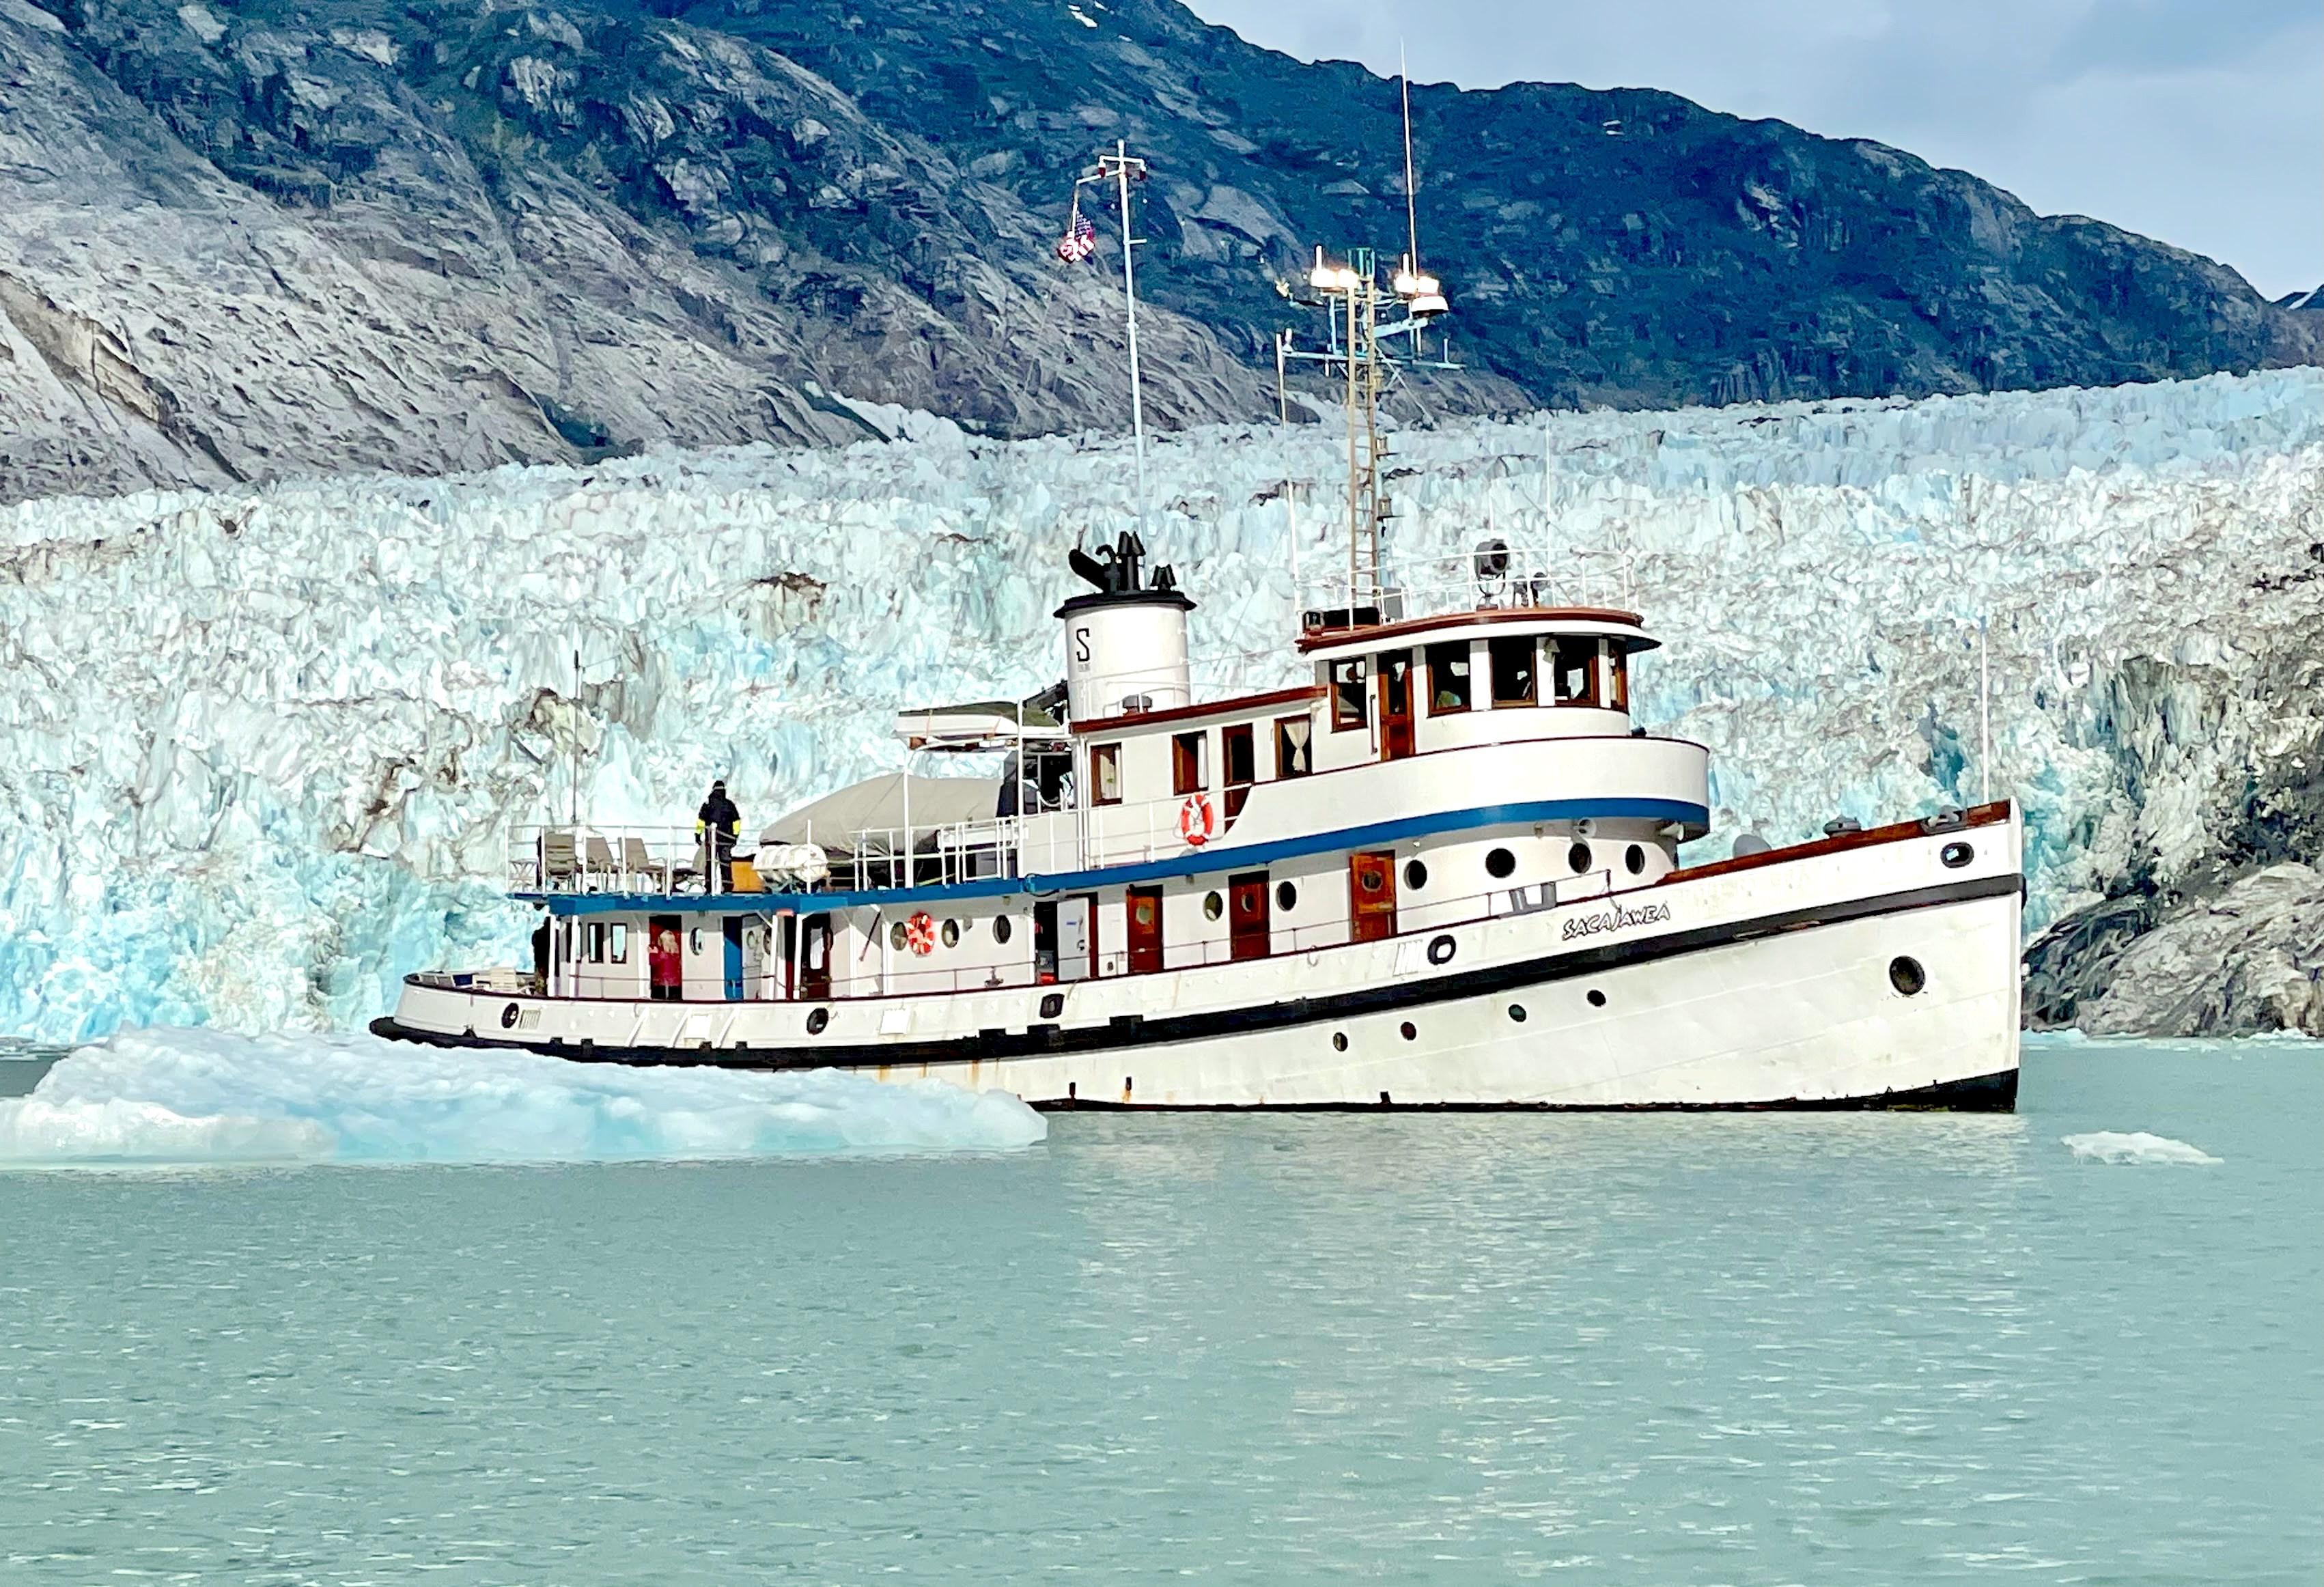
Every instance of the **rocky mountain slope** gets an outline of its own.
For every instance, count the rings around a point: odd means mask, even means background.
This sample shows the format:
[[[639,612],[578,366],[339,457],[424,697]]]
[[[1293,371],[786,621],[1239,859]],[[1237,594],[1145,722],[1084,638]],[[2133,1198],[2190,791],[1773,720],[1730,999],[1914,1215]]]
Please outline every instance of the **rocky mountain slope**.
[[[1314,244],[1398,246],[1404,225],[1393,86],[1345,63],[1301,64],[1204,25],[1171,0],[1064,4],[721,0],[512,5],[498,1],[0,0],[0,500],[383,467],[429,472],[752,439],[825,442],[863,437],[881,422],[838,396],[936,411],[991,435],[1120,427],[1127,416],[1108,257],[1075,269],[1051,257],[1074,174],[1101,142],[1125,137],[1154,162],[1141,208],[1149,411],[1164,429],[1269,411],[1268,337],[1298,315],[1276,290]],[[2085,219],[2037,217],[2004,192],[1893,150],[1716,115],[1664,93],[1522,85],[1490,92],[1416,89],[1424,241],[1448,276],[1471,374],[1422,394],[1438,411],[2101,384],[2314,360],[2324,319],[2269,304],[2223,267]]]

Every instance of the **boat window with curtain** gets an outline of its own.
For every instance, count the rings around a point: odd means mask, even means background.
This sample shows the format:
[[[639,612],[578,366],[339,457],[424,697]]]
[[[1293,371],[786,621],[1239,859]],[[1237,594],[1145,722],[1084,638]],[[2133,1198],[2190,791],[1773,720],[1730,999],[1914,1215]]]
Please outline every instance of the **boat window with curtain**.
[[[1554,640],[1554,699],[1557,705],[1595,706],[1600,703],[1598,669],[1602,642],[1592,637],[1560,637]]]

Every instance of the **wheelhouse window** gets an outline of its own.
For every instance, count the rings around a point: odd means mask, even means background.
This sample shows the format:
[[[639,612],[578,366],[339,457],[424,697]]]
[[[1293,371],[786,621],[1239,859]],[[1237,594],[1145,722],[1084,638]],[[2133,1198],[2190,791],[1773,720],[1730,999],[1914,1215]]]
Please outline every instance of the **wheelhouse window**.
[[[1627,714],[1629,708],[1627,664],[1628,651],[1621,646],[1609,644],[1608,684],[1609,691],[1608,705],[1611,709]]]
[[[1536,646],[1533,636],[1492,639],[1488,642],[1491,671],[1492,703],[1496,707],[1532,706],[1537,703]]]
[[[1172,740],[1173,789],[1176,795],[1183,796],[1204,790],[1208,787],[1206,755],[1207,733],[1197,731],[1174,735]]]
[[[1562,705],[1593,706],[1600,705],[1598,666],[1601,642],[1593,638],[1559,637],[1554,641],[1554,673],[1555,703]]]
[[[1411,713],[1412,669],[1410,650],[1385,652],[1375,659],[1375,670],[1381,681],[1381,709],[1384,716],[1408,718]]]
[[[1302,715],[1277,719],[1275,723],[1276,776],[1279,779],[1306,776],[1311,770],[1310,743],[1313,724],[1311,716]]]
[[[606,924],[602,922],[589,922],[586,928],[586,954],[588,962],[601,964],[606,961]]]
[[[626,964],[628,960],[628,925],[622,922],[615,922],[610,926],[610,961],[615,964]]]
[[[1427,688],[1428,707],[1430,715],[1445,715],[1469,711],[1471,705],[1471,645],[1466,641],[1426,647]]]
[[[1369,724],[1365,660],[1358,658],[1332,662],[1330,670],[1333,724],[1334,732],[1364,729]]]
[[[1093,805],[1114,805],[1121,802],[1122,791],[1120,764],[1120,744],[1117,742],[1092,745],[1089,752],[1092,789]]]
[[[1226,816],[1231,820],[1240,815],[1250,787],[1257,780],[1253,724],[1245,723],[1222,728],[1222,755],[1226,797]]]

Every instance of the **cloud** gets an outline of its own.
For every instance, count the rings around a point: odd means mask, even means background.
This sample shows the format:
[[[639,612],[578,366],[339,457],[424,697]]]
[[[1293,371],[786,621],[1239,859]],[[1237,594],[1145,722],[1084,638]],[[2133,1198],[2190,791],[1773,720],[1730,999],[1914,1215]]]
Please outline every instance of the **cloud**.
[[[2324,282],[2324,11],[2309,0],[1674,0],[1616,6],[1580,0],[1194,0],[1196,12],[1259,42],[1306,59],[1351,58],[1392,74],[1403,40],[1416,77],[1486,88],[1517,79],[1665,88],[1738,115],[1777,117],[1829,136],[1872,138],[1997,182],[2043,212],[2087,214],[2229,263],[2272,297]]]

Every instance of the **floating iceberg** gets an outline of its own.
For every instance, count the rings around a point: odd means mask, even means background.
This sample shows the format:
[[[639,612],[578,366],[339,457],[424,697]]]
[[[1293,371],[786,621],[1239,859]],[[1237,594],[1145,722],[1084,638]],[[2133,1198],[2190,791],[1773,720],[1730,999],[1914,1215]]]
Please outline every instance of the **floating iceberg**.
[[[240,1036],[211,1029],[131,1030],[74,1050],[52,1067],[30,1096],[0,1101],[0,1167],[293,1162],[381,1163],[534,1163],[1014,1149],[1043,1140],[1047,1124],[1016,1097],[929,1082],[894,1085],[837,1072],[735,1073],[701,1069],[629,1069],[512,1053],[485,1060],[356,1035]]]
[[[2132,1132],[2100,1131],[2063,1137],[2061,1140],[2078,1158],[2110,1164],[2197,1166],[2217,1166],[2223,1160],[2184,1142],[2143,1131]]]
[[[383,1009],[407,971],[521,957],[527,919],[499,896],[508,827],[579,803],[607,822],[687,821],[711,776],[724,776],[750,822],[901,761],[887,726],[904,705],[1030,694],[1062,672],[1051,610],[1068,587],[1065,549],[1136,521],[1127,445],[1087,437],[984,443],[934,423],[895,443],[817,452],[754,447],[433,480],[377,477],[21,504],[0,512],[0,1030],[72,1042],[131,1024],[346,1029]],[[2168,881],[2233,846],[2283,789],[2307,788],[2299,756],[2324,734],[2312,641],[2324,587],[2324,370],[2116,389],[1548,417],[1399,433],[1390,566],[1415,567],[1499,537],[1555,596],[1634,604],[1671,643],[1638,669],[1639,717],[1714,751],[1715,855],[1745,826],[1777,841],[1812,835],[1828,818],[1908,816],[1978,798],[1978,623],[1990,637],[1994,787],[2026,806],[2034,927],[2136,876]],[[1222,690],[1287,682],[1294,567],[1342,558],[1339,438],[1327,428],[1224,427],[1151,441],[1146,541],[1197,599],[1198,681]]]

